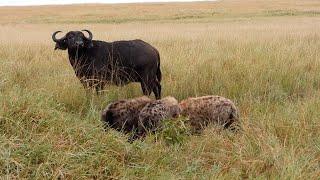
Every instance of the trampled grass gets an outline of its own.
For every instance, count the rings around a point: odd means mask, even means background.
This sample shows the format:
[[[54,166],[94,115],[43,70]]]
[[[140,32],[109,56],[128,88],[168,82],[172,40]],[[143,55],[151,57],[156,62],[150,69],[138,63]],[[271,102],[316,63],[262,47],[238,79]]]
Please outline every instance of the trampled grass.
[[[187,3],[159,4],[67,6],[62,8],[55,6],[42,7],[0,8],[0,85],[0,177],[4,179],[24,178],[33,179],[50,179],[54,178],[77,179],[229,179],[253,178],[292,179],[319,179],[320,175],[320,19],[320,2],[311,0],[305,1],[276,0],[271,2],[247,1],[222,1],[214,3]],[[142,93],[138,84],[121,87],[109,86],[103,96],[86,94],[69,64],[66,52],[53,50],[54,44],[51,40],[51,32],[58,30],[65,31],[88,28],[93,32],[94,38],[108,41],[140,38],[152,44],[160,51],[163,76],[163,96],[171,95],[180,100],[190,96],[198,96],[210,94],[221,95],[232,99],[239,107],[243,129],[243,133],[235,134],[212,127],[199,136],[189,136],[179,122],[166,124],[165,131],[153,136],[148,136],[145,141],[137,141],[131,144],[126,141],[127,136],[112,130],[104,132],[100,119],[100,111],[112,100],[140,96]]]

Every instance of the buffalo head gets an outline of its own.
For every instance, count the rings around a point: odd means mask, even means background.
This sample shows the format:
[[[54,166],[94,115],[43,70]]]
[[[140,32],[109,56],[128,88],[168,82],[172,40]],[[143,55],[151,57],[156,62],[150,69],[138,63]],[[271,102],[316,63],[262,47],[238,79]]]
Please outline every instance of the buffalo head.
[[[89,37],[87,37],[80,31],[72,31],[68,32],[65,36],[59,39],[56,38],[56,34],[60,33],[62,31],[57,31],[53,33],[52,38],[55,43],[56,43],[55,47],[55,51],[57,49],[66,50],[66,49],[85,48],[90,48],[93,46],[92,41],[92,37],[93,37],[92,33],[88,30],[81,30],[87,32],[89,35]]]

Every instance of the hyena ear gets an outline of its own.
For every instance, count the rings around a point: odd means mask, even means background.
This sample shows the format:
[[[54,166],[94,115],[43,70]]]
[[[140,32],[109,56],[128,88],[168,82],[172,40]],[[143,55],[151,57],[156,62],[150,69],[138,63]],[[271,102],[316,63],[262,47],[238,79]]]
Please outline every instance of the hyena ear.
[[[187,104],[185,100],[183,102],[182,100],[179,104],[179,107],[182,112],[184,108],[185,109],[187,106]]]
[[[67,44],[65,40],[61,40],[63,41],[57,42],[56,43],[54,50],[60,49],[61,50],[66,50],[67,48]]]
[[[171,111],[173,119],[174,118],[178,118],[180,115],[182,111],[179,105],[171,107]]]

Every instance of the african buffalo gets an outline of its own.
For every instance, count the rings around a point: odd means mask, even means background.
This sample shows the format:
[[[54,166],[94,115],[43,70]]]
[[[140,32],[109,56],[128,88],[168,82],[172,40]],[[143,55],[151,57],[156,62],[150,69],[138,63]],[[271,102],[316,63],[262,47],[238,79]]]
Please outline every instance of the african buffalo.
[[[86,37],[81,31],[70,31],[63,37],[59,39],[56,38],[56,34],[62,31],[57,31],[53,33],[52,38],[56,44],[54,49],[68,50],[69,60],[74,70],[77,77],[78,77],[85,88],[94,88],[98,92],[103,89],[105,85],[109,83],[119,86],[127,84],[131,82],[140,82],[143,94],[149,96],[152,91],[157,99],[161,98],[161,80],[160,59],[159,52],[151,45],[141,40],[120,41],[110,42],[92,40],[93,36],[89,30],[81,30],[88,33],[90,37]]]

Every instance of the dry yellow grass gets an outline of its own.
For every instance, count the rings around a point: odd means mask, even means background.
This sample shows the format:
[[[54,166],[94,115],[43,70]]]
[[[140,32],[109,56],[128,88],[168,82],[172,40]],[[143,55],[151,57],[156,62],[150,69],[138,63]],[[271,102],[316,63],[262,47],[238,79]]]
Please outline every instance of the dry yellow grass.
[[[172,3],[104,5],[51,6],[37,7],[0,7],[0,177],[9,179],[14,178],[67,178],[164,179],[228,179],[232,178],[319,179],[320,173],[320,112],[320,2],[315,0],[300,1],[290,0],[258,1],[249,0],[237,1],[226,0],[217,2],[189,3]],[[163,75],[163,96],[171,95],[181,100],[186,97],[210,94],[221,95],[232,99],[239,106],[244,133],[234,135],[214,127],[210,128],[201,136],[188,136],[179,129],[179,124],[167,124],[166,130],[158,134],[159,138],[154,143],[154,137],[150,136],[144,142],[138,141],[132,144],[126,143],[126,137],[114,131],[104,132],[101,127],[100,112],[107,103],[115,99],[140,96],[140,85],[134,84],[124,87],[107,86],[105,96],[86,96],[68,61],[67,53],[62,51],[53,51],[54,45],[51,39],[51,33],[57,30],[79,30],[89,28],[97,39],[109,41],[140,38],[152,44],[160,50]]]

